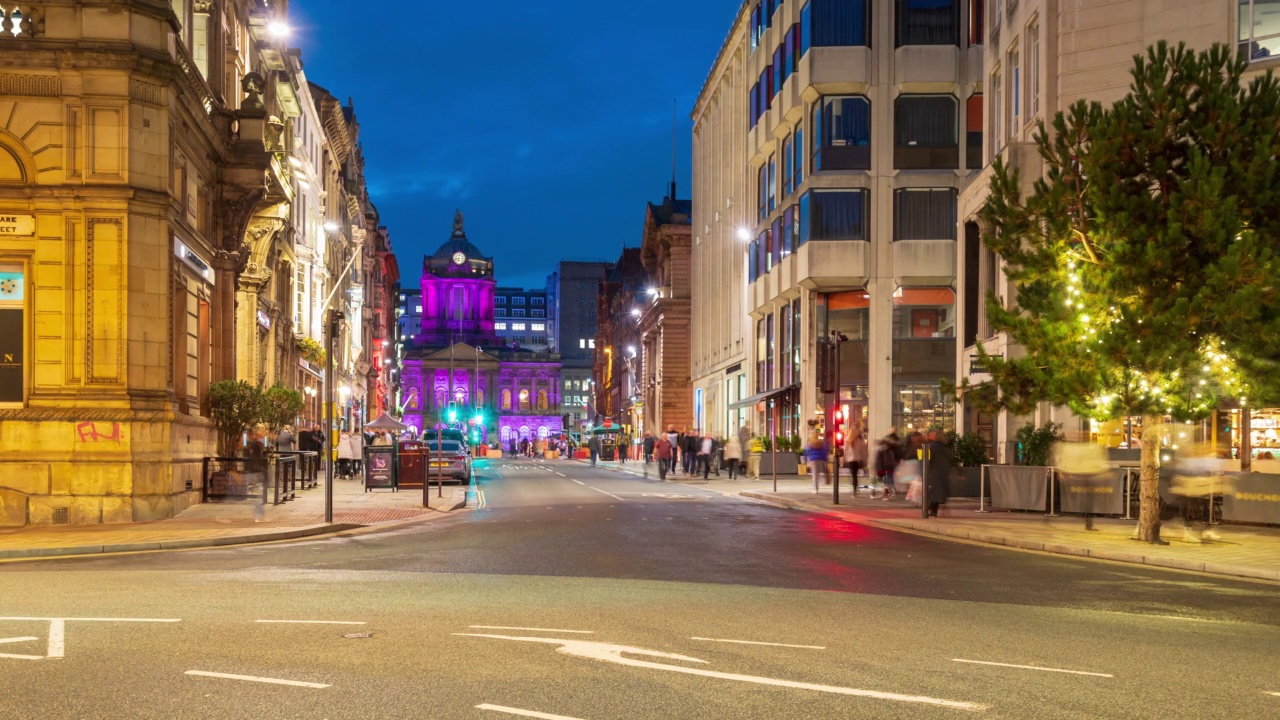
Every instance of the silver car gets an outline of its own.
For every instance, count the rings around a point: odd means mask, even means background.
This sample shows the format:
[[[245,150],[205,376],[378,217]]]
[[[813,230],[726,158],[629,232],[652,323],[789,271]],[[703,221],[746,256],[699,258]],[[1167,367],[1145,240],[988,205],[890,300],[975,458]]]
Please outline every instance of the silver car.
[[[424,448],[429,452],[428,469],[428,481],[434,481],[438,474],[457,481],[462,484],[468,484],[471,479],[471,459],[467,448],[460,442],[446,439],[442,441],[430,440],[424,443]]]

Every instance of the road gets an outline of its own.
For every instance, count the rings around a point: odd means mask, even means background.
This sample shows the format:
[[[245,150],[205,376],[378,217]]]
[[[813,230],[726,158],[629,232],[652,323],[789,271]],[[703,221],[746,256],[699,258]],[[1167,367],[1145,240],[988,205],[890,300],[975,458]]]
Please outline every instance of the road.
[[[998,549],[889,532],[752,502],[677,483],[660,483],[567,461],[479,462],[477,508],[418,525],[358,536],[213,550],[127,555],[0,565],[0,718],[572,718],[580,720],[742,718],[1280,718],[1280,588],[1270,585]]]

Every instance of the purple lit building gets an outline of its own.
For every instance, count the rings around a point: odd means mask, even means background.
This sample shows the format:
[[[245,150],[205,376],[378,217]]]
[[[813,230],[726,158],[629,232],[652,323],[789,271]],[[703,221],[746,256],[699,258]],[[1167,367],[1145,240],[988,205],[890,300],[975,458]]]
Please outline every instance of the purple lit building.
[[[473,432],[480,442],[498,443],[506,450],[514,440],[554,437],[563,432],[560,390],[560,359],[557,354],[504,346],[494,329],[494,296],[496,285],[493,262],[466,238],[461,212],[455,216],[452,236],[434,254],[424,259],[421,283],[421,326],[409,332],[415,337],[406,344],[401,383],[405,423],[420,430],[442,424]]]

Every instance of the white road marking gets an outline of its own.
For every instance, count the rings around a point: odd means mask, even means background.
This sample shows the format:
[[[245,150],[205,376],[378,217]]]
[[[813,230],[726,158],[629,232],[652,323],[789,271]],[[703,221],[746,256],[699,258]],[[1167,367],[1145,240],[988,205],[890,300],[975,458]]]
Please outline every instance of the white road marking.
[[[478,625],[470,625],[469,628],[476,629],[491,629],[514,630],[520,630],[542,632],[553,632],[579,634],[594,634],[594,631],[559,629],[528,627],[500,626]]]
[[[625,499],[617,495],[607,491],[602,490],[593,486],[582,484],[586,487],[606,495],[614,498],[620,501],[625,501]]]
[[[1022,669],[1062,673],[1110,678],[1115,677],[1111,674],[1100,673],[1054,668],[1003,663],[965,659],[951,659],[956,662]]]
[[[222,673],[194,670],[187,670],[184,674],[196,676],[238,680],[265,683],[320,689],[331,687],[331,685],[325,684],[301,681]]]
[[[585,485],[585,483],[576,479],[569,478],[572,480],[572,481],[581,485]]]
[[[12,654],[0,653],[0,658],[19,659],[37,660],[46,659],[45,656],[26,655],[18,654]]]
[[[23,642],[38,640],[39,638],[35,636],[25,636],[23,637],[0,638],[0,644]]]
[[[796,648],[821,650],[826,649],[825,646],[818,646],[755,641],[728,639],[721,639],[702,637],[689,637],[692,640],[754,645],[785,647]]]
[[[255,620],[255,623],[301,624],[316,624],[339,625],[363,625],[368,624],[364,621],[340,621],[318,620],[260,620]]]
[[[578,720],[580,719],[567,716],[546,713],[484,703],[476,706],[474,708],[494,711],[512,715],[542,719],[543,720]]]
[[[59,658],[64,657],[65,645],[65,619],[51,619],[47,648],[47,657],[52,658]]]
[[[1266,694],[1273,696],[1280,697],[1280,692],[1277,692],[1265,691],[1265,695]]]
[[[623,653],[656,657],[705,664],[704,660],[681,655],[619,645],[588,641],[551,638],[455,633],[464,636],[553,644],[558,645],[557,652],[578,657],[604,661],[622,665],[696,675],[734,681],[791,688],[901,702],[931,705],[969,711],[982,711],[988,709],[989,705],[921,696],[816,684],[714,671],[639,660],[623,657]]]
[[[130,618],[58,618],[15,616],[0,617],[0,621],[31,621],[48,622],[50,627],[45,658],[63,658],[65,651],[65,625],[66,621],[89,622],[150,622],[173,623],[180,622],[180,619]],[[30,656],[5,656],[26,659],[37,659]]]

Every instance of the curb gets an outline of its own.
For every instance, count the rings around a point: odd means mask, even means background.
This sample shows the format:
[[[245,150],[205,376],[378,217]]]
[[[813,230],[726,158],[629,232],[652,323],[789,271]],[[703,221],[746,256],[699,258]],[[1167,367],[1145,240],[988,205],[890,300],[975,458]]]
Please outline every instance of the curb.
[[[310,526],[273,532],[206,538],[152,542],[125,543],[49,548],[30,548],[0,551],[0,560],[69,556],[79,556],[100,554],[202,548],[261,543],[339,533],[369,526],[346,523],[335,523]]]
[[[911,532],[949,540],[961,540],[999,547],[1027,550],[1074,557],[1079,557],[1175,570],[1197,572],[1229,577],[1280,582],[1280,571],[1276,571],[1192,560],[1145,555],[1141,551],[1131,552],[1103,549],[1099,550],[1030,540],[1014,536],[996,535],[935,525],[923,521],[907,520],[878,520],[816,507],[800,501],[747,490],[737,494],[790,509],[820,514],[854,523],[891,531]]]

